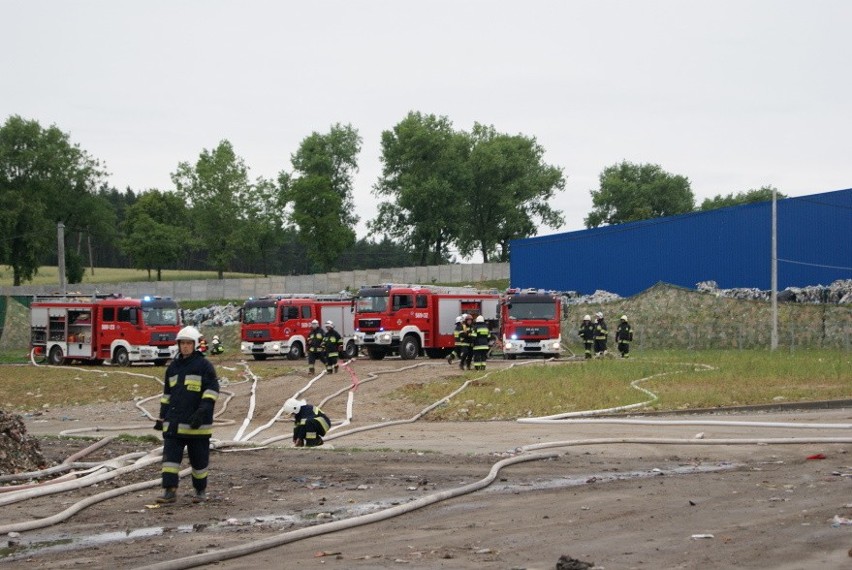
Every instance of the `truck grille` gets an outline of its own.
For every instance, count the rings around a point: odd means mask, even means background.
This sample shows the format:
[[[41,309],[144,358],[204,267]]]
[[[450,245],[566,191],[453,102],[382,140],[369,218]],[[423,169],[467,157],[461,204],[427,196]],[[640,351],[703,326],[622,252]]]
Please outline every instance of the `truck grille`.
[[[174,344],[175,340],[176,334],[175,332],[152,332],[150,338],[150,345]]]
[[[381,324],[381,319],[359,319],[358,323],[359,329],[363,330],[367,329],[371,329],[376,330],[380,328]]]

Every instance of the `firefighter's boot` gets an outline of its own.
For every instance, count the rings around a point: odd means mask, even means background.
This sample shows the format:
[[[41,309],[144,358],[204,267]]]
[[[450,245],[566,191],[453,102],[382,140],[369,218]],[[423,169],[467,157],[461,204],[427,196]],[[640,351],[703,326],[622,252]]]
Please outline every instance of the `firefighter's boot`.
[[[339,367],[336,363],[333,367],[333,371],[334,373],[338,373]]]
[[[176,502],[176,487],[168,487],[164,489],[164,490],[162,495],[156,499],[156,503],[161,504],[170,504]]]
[[[198,503],[205,502],[207,499],[207,495],[205,490],[196,490],[196,491],[192,499],[193,503]]]
[[[308,370],[310,374],[314,374],[315,372],[315,368],[312,366],[310,366]]]

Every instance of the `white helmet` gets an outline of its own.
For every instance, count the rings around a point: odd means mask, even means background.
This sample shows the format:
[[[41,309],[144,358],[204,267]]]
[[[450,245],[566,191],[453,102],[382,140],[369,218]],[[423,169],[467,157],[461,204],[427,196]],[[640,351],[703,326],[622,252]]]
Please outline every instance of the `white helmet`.
[[[176,342],[183,340],[191,340],[194,344],[194,348],[198,349],[199,340],[201,339],[202,335],[198,329],[193,326],[185,326],[178,332],[175,338]]]
[[[583,318],[584,321],[590,321],[591,319],[590,315],[586,314]]]
[[[457,316],[455,320],[456,323],[461,323],[463,320],[463,316],[459,315],[461,316]]]
[[[218,335],[214,335],[212,339],[214,341],[219,341],[219,337]]]
[[[599,312],[596,313],[596,317],[600,319],[601,318],[603,318],[603,313],[599,311]]]
[[[484,316],[480,315],[476,317],[475,322],[480,323],[484,323],[485,321]]]
[[[620,318],[620,320],[626,321],[628,320],[626,315],[622,315]]]
[[[284,407],[284,411],[289,414],[294,414],[298,413],[302,406],[306,404],[306,400],[299,400],[295,398],[291,397],[285,402]]]
[[[316,319],[312,320],[311,323],[310,323],[312,327],[317,327],[319,326],[319,322]]]
[[[328,328],[333,328],[334,326],[334,325],[333,321],[329,320],[328,319],[325,323],[325,327]]]

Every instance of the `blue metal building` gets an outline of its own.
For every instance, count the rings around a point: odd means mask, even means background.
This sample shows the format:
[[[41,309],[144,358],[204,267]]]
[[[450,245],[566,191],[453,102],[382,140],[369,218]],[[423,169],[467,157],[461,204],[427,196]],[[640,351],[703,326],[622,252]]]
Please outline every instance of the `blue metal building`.
[[[588,294],[600,289],[626,296],[634,295],[661,281],[689,288],[702,281],[713,280],[722,288],[752,287],[767,290],[771,288],[772,202],[759,203],[512,241],[510,245],[510,283],[512,287],[532,287]],[[777,200],[778,289],[792,286],[826,285],[838,279],[852,279],[852,189]]]

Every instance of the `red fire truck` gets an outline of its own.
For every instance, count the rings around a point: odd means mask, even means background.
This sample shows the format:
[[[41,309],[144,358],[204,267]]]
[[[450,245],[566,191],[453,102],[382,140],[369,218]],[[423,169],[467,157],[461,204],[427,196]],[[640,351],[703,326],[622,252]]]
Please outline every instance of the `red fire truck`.
[[[541,356],[558,357],[561,350],[561,325],[562,305],[561,298],[557,293],[528,289],[524,290],[509,289],[501,301],[500,319],[501,323],[501,336],[504,358],[514,359],[518,356]]]
[[[353,335],[351,297],[344,295],[286,294],[272,294],[260,298],[247,300],[241,311],[241,353],[252,356],[256,360],[263,360],[271,356],[286,356],[291,360],[303,358],[307,345],[307,337],[311,329],[311,320],[317,320],[322,327],[326,321],[332,321],[343,339],[344,351],[342,358],[354,358],[358,354]]]
[[[497,330],[499,295],[495,292],[484,292],[465,287],[443,287],[420,285],[386,284],[361,288],[355,300],[355,338],[358,345],[366,349],[371,359],[379,360],[389,355],[398,354],[403,360],[413,359],[425,353],[430,358],[444,357],[453,349],[455,342],[453,335],[456,317],[464,313],[484,317],[492,330]]]
[[[163,365],[176,354],[175,336],[182,326],[179,307],[174,300],[155,297],[137,299],[115,295],[97,296],[36,296],[31,304],[31,343],[33,359],[57,365],[73,361],[96,363],[107,361],[120,366],[127,366],[135,362],[152,362],[157,365]]]

